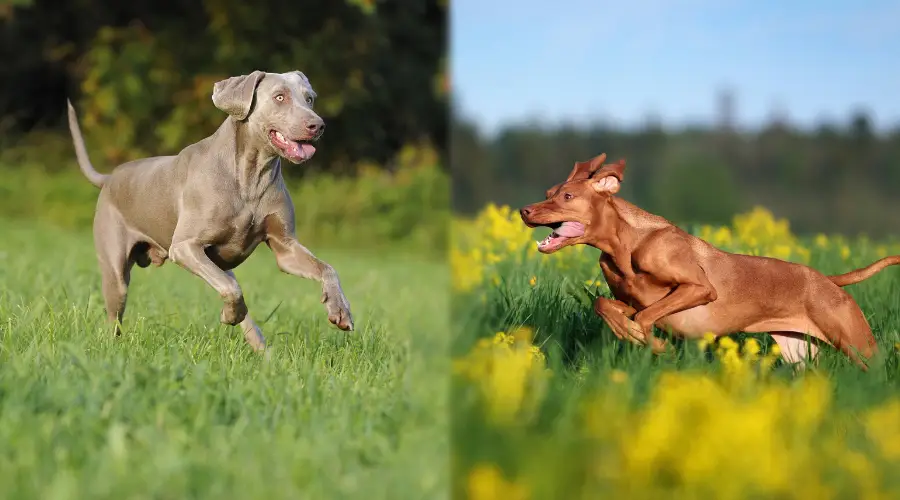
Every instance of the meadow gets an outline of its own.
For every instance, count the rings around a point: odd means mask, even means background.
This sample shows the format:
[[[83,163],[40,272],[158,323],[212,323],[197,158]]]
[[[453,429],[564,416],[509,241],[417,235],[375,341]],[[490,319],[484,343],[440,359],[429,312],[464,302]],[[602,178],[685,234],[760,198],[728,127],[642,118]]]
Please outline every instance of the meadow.
[[[768,336],[739,334],[714,340],[674,341],[675,351],[658,357],[645,348],[619,342],[590,306],[597,295],[610,295],[597,263],[599,250],[573,246],[550,255],[539,255],[534,245],[549,229],[528,229],[510,207],[489,205],[475,218],[453,222],[451,257],[454,325],[451,433],[453,494],[471,499],[686,498],[897,498],[900,493],[900,355],[900,269],[894,267],[847,289],[862,307],[881,348],[866,374],[834,350],[823,349],[817,360],[800,371],[780,360],[777,345]],[[787,223],[759,206],[722,227],[694,226],[684,228],[726,250],[803,262],[831,275],[860,267],[888,254],[900,254],[899,242],[821,234],[798,238]]]
[[[172,264],[133,271],[123,336],[115,338],[106,324],[89,220],[96,192],[75,172],[52,176],[24,170],[7,172],[16,179],[27,180],[5,196],[6,217],[0,218],[0,462],[1,497],[23,499],[142,498],[437,498],[449,489],[447,390],[449,332],[447,310],[449,275],[439,242],[443,232],[430,217],[440,218],[446,207],[418,207],[413,197],[441,191],[441,174],[433,168],[402,168],[392,175],[372,170],[351,181],[323,176],[295,186],[299,240],[338,271],[355,316],[356,331],[342,332],[328,324],[318,284],[281,273],[264,244],[236,271],[249,307],[272,347],[269,360],[250,351],[238,330],[219,323],[220,299],[202,280]],[[344,197],[343,205],[327,201],[339,191]],[[360,245],[360,238],[382,243]]]

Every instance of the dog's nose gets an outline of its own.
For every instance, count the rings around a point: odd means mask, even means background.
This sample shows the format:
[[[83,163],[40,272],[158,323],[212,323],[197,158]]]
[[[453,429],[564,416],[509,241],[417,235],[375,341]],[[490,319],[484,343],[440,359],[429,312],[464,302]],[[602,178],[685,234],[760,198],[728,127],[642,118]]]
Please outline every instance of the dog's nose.
[[[523,207],[525,208],[520,209],[520,216],[524,219],[525,219],[530,215],[531,211],[532,210],[528,207]]]
[[[317,120],[310,121],[307,125],[307,130],[311,133],[322,133],[325,128],[325,122],[321,119],[315,119]]]

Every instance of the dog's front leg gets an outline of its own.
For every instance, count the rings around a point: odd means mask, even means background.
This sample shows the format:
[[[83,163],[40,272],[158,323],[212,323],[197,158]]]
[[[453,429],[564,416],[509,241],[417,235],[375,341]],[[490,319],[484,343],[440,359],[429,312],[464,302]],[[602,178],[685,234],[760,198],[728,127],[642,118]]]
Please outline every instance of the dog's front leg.
[[[654,353],[659,354],[665,352],[667,346],[667,342],[654,336],[651,330],[644,332],[631,318],[637,310],[621,301],[609,299],[604,297],[598,297],[594,304],[594,310],[597,315],[601,316],[619,340],[626,340],[632,343],[642,345],[649,345]]]
[[[717,293],[714,287],[710,284],[702,270],[698,267],[690,266],[688,272],[683,273],[683,279],[665,279],[671,283],[675,283],[673,290],[666,296],[637,313],[634,317],[635,322],[643,331],[651,331],[655,323],[666,316],[689,309],[707,304],[717,299]],[[680,275],[683,271],[673,270],[670,275]]]
[[[323,294],[322,301],[325,305],[329,321],[341,329],[347,331],[353,330],[353,323],[349,303],[344,294],[336,271],[328,264],[318,259],[307,249],[292,237],[281,235],[270,235],[267,239],[267,243],[275,255],[277,264],[283,272],[296,276],[319,281],[322,285]]]
[[[169,250],[169,259],[206,281],[222,297],[224,304],[220,317],[221,322],[230,325],[236,325],[244,321],[247,315],[247,309],[240,286],[232,273],[224,271],[209,259],[205,252],[206,245],[195,239],[174,240]]]
[[[262,351],[266,349],[266,341],[259,326],[254,321],[248,312],[240,323],[239,325],[248,344],[256,351]],[[225,272],[236,281],[236,278],[233,272],[229,270]]]

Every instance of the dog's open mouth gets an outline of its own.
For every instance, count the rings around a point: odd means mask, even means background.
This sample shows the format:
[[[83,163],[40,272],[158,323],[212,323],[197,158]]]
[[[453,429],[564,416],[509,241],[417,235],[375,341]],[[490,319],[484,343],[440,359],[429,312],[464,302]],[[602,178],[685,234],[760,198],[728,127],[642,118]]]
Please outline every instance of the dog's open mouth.
[[[583,223],[571,221],[560,222],[562,223],[544,224],[542,226],[550,227],[553,231],[545,239],[537,242],[537,247],[540,252],[545,253],[551,253],[563,247],[570,239],[583,236],[585,232],[585,227]]]
[[[316,148],[307,141],[301,141],[288,139],[282,133],[272,129],[269,133],[269,137],[271,141],[282,153],[284,157],[295,163],[299,163],[308,160],[314,155]]]

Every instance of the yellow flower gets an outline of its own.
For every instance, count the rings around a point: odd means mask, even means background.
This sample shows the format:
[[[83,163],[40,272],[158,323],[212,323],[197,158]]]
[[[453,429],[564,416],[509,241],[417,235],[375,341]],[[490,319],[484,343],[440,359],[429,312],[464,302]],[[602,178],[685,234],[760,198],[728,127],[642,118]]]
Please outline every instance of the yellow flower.
[[[736,351],[738,348],[738,344],[730,337],[726,336],[719,339],[719,347],[726,351]]]
[[[494,344],[505,344],[512,345],[515,341],[515,337],[509,335],[505,332],[496,332],[494,338]]]
[[[698,346],[701,351],[706,351],[707,348],[715,343],[716,337],[712,332],[704,334],[702,339],[698,342]]]
[[[828,248],[829,244],[828,237],[824,234],[818,233],[814,240],[816,246],[823,249]]]
[[[621,370],[612,370],[610,374],[610,379],[615,383],[623,383],[627,381],[628,377],[627,373]]]
[[[450,258],[452,285],[455,290],[462,291],[468,291],[479,285],[483,278],[483,269],[480,260],[480,256],[478,252],[463,252],[453,247],[450,252]]]
[[[712,245],[720,248],[729,249],[733,243],[733,235],[730,228],[725,226],[719,227],[705,225],[700,228],[698,236]]]
[[[745,340],[743,347],[743,354],[750,356],[754,356],[758,355],[761,349],[759,344],[757,340],[753,338],[748,338],[750,339]]]
[[[507,480],[500,469],[495,464],[479,464],[470,471],[467,480],[467,499],[472,500],[525,500],[530,497],[526,487],[514,481]]]
[[[805,475],[803,495],[813,493],[817,499],[826,497],[819,472],[811,467],[818,462],[814,445],[820,436],[819,427],[829,409],[828,392],[830,388],[826,380],[803,381],[792,386],[784,383],[772,383],[757,387],[751,398],[742,391],[736,391],[708,376],[679,372],[667,372],[660,377],[647,405],[637,412],[622,414],[609,396],[596,398],[605,414],[616,414],[616,420],[628,420],[628,432],[602,432],[604,427],[586,429],[586,435],[617,443],[616,455],[600,454],[598,458],[604,466],[597,468],[596,474],[608,482],[611,497],[659,497],[658,492],[676,485],[683,498],[722,498],[769,497],[799,498],[795,480],[798,474]],[[797,412],[797,405],[807,405],[807,409]],[[593,426],[595,422],[588,420],[585,424]]]
[[[785,260],[798,260],[802,262],[808,262],[810,258],[810,250],[799,245],[795,236],[791,233],[789,223],[786,219],[776,219],[771,212],[762,207],[756,207],[749,212],[735,216],[733,222],[733,233],[731,250],[740,253],[773,257]],[[821,235],[815,239],[820,243],[827,244],[827,237]],[[701,229],[701,238],[705,232]]]
[[[884,458],[894,461],[900,461],[900,415],[900,400],[895,399],[867,412],[864,418],[864,423],[867,434],[871,442],[875,444]]]
[[[534,337],[534,331],[531,327],[525,326],[519,326],[509,332],[509,335],[519,342],[529,343],[533,341]]]
[[[774,244],[770,251],[770,255],[773,257],[784,260],[789,260],[792,254],[793,250],[791,245],[785,244]]]
[[[529,327],[521,327],[510,332],[498,332],[490,339],[481,339],[465,357],[454,361],[454,373],[473,384],[478,389],[489,419],[493,422],[504,425],[514,422],[517,418],[526,417],[540,402],[544,394],[545,382],[550,372],[546,368],[546,358],[539,348],[530,344],[533,332]]]
[[[781,355],[781,350],[780,345],[776,343],[771,346],[769,351],[772,356],[776,356],[776,357]]]
[[[840,251],[841,257],[843,260],[847,260],[850,256],[851,252],[849,247],[846,245],[842,245]]]
[[[529,283],[533,288],[536,284],[536,276],[532,276],[529,281]]]
[[[800,261],[804,263],[808,263],[811,257],[811,253],[809,249],[805,247],[798,246],[794,249],[796,253],[800,259]]]
[[[539,258],[541,262],[556,266],[560,271],[569,267],[569,260],[580,257],[584,248],[572,247],[550,255],[538,255],[534,241],[535,229],[529,228],[522,222],[517,211],[505,205],[501,206],[489,204],[473,219],[454,218],[451,224],[451,262],[452,282],[454,291],[468,292],[486,283],[496,286],[501,285],[501,279],[496,272],[500,264],[509,261],[520,263],[529,258]]]

